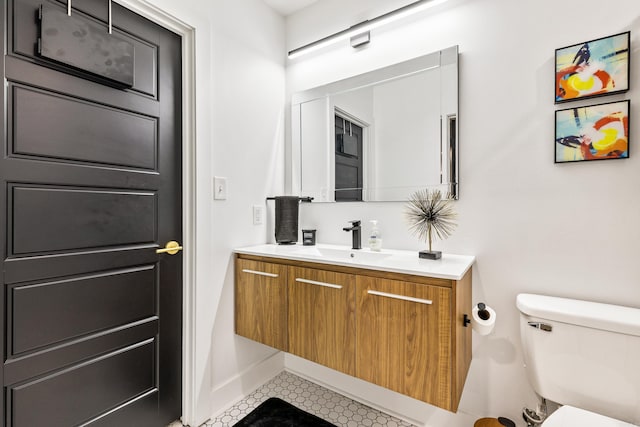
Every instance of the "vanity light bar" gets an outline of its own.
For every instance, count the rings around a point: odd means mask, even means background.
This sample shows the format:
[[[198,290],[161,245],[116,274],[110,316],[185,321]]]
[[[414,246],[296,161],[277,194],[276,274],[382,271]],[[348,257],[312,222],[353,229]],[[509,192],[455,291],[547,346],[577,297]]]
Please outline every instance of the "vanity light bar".
[[[389,23],[445,2],[446,0],[419,0],[369,20],[364,21],[344,30],[335,33],[303,46],[292,50],[288,52],[288,57],[292,59],[320,49],[336,42],[342,40],[356,36]]]

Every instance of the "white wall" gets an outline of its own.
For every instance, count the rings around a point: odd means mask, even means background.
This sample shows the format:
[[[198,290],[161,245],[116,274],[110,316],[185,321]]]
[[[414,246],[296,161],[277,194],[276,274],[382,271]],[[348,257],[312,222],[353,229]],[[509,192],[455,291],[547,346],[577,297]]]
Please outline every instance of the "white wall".
[[[496,309],[499,323],[491,337],[474,336],[474,357],[458,415],[443,414],[425,405],[424,420],[441,419],[431,426],[470,425],[462,422],[465,413],[477,416],[507,416],[522,425],[520,412],[523,405],[533,406],[536,400],[523,372],[515,296],[522,291],[640,306],[640,249],[640,198],[638,194],[640,163],[632,130],[631,159],[560,165],[554,164],[554,110],[553,97],[554,49],[631,29],[632,41],[631,76],[638,76],[640,52],[640,3],[636,0],[616,0],[604,6],[595,0],[541,0],[528,2],[508,0],[451,0],[445,4],[372,33],[372,43],[365,49],[354,51],[344,43],[289,62],[287,69],[287,95],[457,44],[460,48],[460,200],[455,204],[459,215],[459,227],[450,239],[435,245],[445,252],[477,255],[473,276],[474,302],[485,301]],[[402,218],[403,203],[335,204],[303,204],[300,225],[317,229],[323,243],[349,244],[349,236],[341,230],[351,218],[379,219],[385,247],[417,250],[425,246],[409,234]],[[409,2],[396,0],[325,0],[287,18],[287,51]],[[631,77],[632,90],[626,94],[601,98],[596,102],[631,99],[631,129],[640,121],[637,102],[640,88]],[[350,390],[359,390],[355,380],[337,378],[332,384]],[[397,401],[396,407],[401,413],[406,402]]]
[[[267,225],[254,226],[252,222],[252,204],[266,205],[266,196],[283,193],[284,167],[283,161],[285,68],[285,44],[284,19],[259,0],[230,1],[226,0],[147,0],[149,4],[195,28],[196,64],[196,216],[195,221],[196,233],[195,310],[196,314],[194,367],[197,379],[193,414],[183,421],[197,427],[227,404],[256,386],[252,381],[260,381],[259,375],[248,378],[245,374],[258,365],[266,369],[265,375],[282,367],[281,356],[272,357],[267,364],[262,362],[275,354],[274,349],[234,336],[232,248],[267,241]],[[213,175],[227,177],[229,195],[226,201],[213,201]]]
[[[378,187],[386,187],[376,193],[376,200],[402,200],[407,198],[417,183],[436,184],[440,182],[440,156],[434,155],[440,152],[440,113],[441,109],[440,70],[434,69],[374,86],[374,114],[376,118],[376,163],[375,168]],[[397,100],[402,100],[398,106]]]
[[[333,151],[334,144],[332,140],[333,129],[328,98],[324,97],[305,102],[299,105],[300,117],[304,117],[305,125],[300,128],[300,140],[305,148],[302,152],[300,160],[301,174],[301,190],[305,197],[312,197],[316,200],[326,201],[333,199],[334,180],[332,174],[334,169],[332,164],[334,156]]]
[[[252,205],[267,205],[266,197],[283,193],[284,84],[284,39],[283,19],[259,0],[230,1],[226,0],[202,1],[201,12],[209,14],[213,31],[211,49],[213,66],[211,95],[213,108],[209,119],[213,128],[213,159],[210,167],[215,175],[229,177],[229,199],[214,202],[213,217],[207,219],[213,223],[213,250],[208,257],[213,266],[213,274],[206,283],[210,290],[201,303],[204,311],[203,316],[213,316],[211,327],[202,337],[208,348],[211,385],[211,414],[221,410],[220,405],[228,403],[259,385],[246,381],[245,372],[275,353],[273,349],[234,335],[234,299],[233,248],[264,242],[267,238],[267,225],[254,226],[252,220]]]

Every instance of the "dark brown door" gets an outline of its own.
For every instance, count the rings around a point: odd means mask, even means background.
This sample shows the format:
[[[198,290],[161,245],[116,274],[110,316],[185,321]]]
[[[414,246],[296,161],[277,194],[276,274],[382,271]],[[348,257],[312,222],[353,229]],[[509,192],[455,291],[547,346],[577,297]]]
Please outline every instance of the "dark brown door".
[[[70,32],[76,40],[57,40],[55,55],[76,54],[77,66],[49,59],[38,50],[40,37],[56,37],[56,30],[42,29],[38,11],[43,4],[51,13],[66,12],[66,0],[10,0],[2,2],[2,25],[4,77],[2,111],[3,154],[0,158],[0,243],[3,288],[0,319],[4,336],[2,424],[8,427],[59,426],[163,426],[181,416],[182,292],[182,256],[155,253],[170,240],[182,241],[181,144],[181,42],[180,37],[113,3],[113,33],[133,48],[133,86],[127,88],[91,70],[91,61],[81,57],[81,43],[96,43],[95,56],[104,55],[105,64],[111,64],[108,50],[82,31],[82,25]],[[107,31],[108,0],[73,0],[72,18]]]

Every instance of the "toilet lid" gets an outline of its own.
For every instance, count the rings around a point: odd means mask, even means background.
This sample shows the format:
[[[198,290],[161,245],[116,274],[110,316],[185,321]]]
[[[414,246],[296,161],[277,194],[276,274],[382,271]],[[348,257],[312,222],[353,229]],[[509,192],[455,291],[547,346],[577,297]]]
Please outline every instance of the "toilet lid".
[[[636,427],[634,425],[598,414],[566,405],[561,407],[550,415],[542,424],[543,427]]]

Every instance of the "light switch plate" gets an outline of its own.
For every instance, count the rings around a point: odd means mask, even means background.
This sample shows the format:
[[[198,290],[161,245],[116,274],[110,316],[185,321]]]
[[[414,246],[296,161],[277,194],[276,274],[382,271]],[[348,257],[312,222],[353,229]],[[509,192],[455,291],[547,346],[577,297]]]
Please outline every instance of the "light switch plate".
[[[227,177],[214,177],[214,200],[227,200]]]
[[[264,211],[264,206],[260,205],[254,205],[253,208],[253,224],[256,225],[262,225],[263,223]]]

